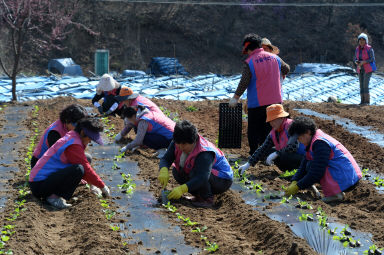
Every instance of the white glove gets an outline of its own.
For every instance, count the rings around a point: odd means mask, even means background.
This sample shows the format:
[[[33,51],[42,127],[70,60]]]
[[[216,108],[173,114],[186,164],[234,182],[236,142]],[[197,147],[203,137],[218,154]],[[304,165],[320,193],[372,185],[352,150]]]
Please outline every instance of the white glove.
[[[122,136],[121,133],[118,133],[115,137],[115,142],[119,142],[117,141],[121,140]]]
[[[240,166],[238,170],[240,175],[244,174],[244,172],[250,168],[250,166],[249,162],[246,163]]]
[[[91,193],[95,194],[96,196],[100,197],[102,196],[102,192],[101,189],[93,185],[91,185],[90,188]]]
[[[274,164],[274,160],[278,157],[278,153],[276,152],[271,153],[269,156],[268,156],[266,160],[266,164],[270,166]]]
[[[238,102],[238,101],[239,100],[234,97],[232,97],[229,102],[229,107],[236,107]]]
[[[125,146],[119,150],[121,151],[119,152],[125,152],[127,150],[127,146]]]
[[[110,196],[110,192],[109,188],[105,185],[101,190],[103,196],[105,197],[109,197]]]

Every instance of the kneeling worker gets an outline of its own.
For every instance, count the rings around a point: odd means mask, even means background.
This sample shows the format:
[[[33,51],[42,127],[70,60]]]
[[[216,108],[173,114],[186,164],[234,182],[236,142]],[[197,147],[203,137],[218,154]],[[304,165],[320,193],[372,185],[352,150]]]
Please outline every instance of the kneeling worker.
[[[252,165],[253,166],[260,160],[270,154],[265,161],[269,165],[275,164],[282,171],[297,169],[300,165],[305,153],[305,146],[297,141],[297,136],[289,136],[288,130],[293,120],[289,118],[289,113],[284,111],[282,104],[273,104],[266,108],[267,119],[265,120],[271,125],[272,129],[263,144],[256,150],[247,163],[239,167],[239,173],[242,174]]]
[[[61,209],[72,206],[65,201],[71,198],[82,178],[90,184],[95,186],[101,189],[101,193],[105,196],[109,196],[110,192],[108,188],[97,174],[92,168],[85,155],[84,151],[88,143],[92,140],[99,144],[103,143],[99,132],[103,132],[103,125],[95,118],[83,118],[78,122],[74,131],[70,131],[57,141],[54,145],[50,147],[38,161],[31,171],[29,178],[29,184],[33,195],[38,198],[42,198],[55,207]]]
[[[161,185],[165,188],[169,180],[168,168],[174,163],[172,171],[175,180],[181,185],[173,189],[168,195],[168,199],[179,199],[183,194],[188,192],[196,197],[192,203],[198,207],[212,207],[214,203],[214,194],[219,194],[224,192],[229,189],[232,184],[233,178],[233,172],[227,160],[222,152],[211,143],[198,134],[196,127],[188,121],[185,120],[176,124],[173,135],[173,140],[164,156],[160,161],[160,170],[158,178]]]
[[[315,122],[311,119],[307,117],[296,117],[289,130],[290,135],[297,135],[299,141],[306,146],[306,155],[297,172],[293,177],[292,182],[285,192],[286,197],[297,193],[299,189],[305,189],[316,183],[320,182],[325,197],[322,200],[327,203],[336,201],[340,201],[344,199],[344,191],[348,191],[354,188],[362,176],[360,169],[355,160],[348,150],[338,141],[317,128]]]

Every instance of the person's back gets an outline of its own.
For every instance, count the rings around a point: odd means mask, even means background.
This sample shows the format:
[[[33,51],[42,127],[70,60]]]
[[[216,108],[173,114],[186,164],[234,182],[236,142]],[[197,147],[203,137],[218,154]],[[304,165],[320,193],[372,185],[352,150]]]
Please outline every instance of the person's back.
[[[282,101],[280,78],[280,68],[281,62],[279,57],[271,53],[265,51],[261,48],[260,48],[253,51],[251,55],[246,60],[250,68],[252,75],[252,79],[248,86],[248,108],[252,108],[267,105],[283,102]]]

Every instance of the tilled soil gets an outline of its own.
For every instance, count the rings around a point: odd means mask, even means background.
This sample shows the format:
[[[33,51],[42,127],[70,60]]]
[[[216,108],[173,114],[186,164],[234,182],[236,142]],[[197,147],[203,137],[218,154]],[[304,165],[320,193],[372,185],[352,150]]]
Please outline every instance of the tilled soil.
[[[16,233],[8,243],[14,254],[125,254],[129,249],[131,254],[136,252],[136,245],[123,246],[118,232],[111,231],[97,199],[82,186],[76,190],[75,195],[78,199],[70,210],[57,211],[29,196],[25,205],[27,209],[16,221]],[[215,197],[215,207],[211,209],[194,208],[184,199],[174,203],[180,213],[208,227],[204,234],[208,240],[219,245],[219,254],[256,254],[261,251],[265,254],[316,254],[303,239],[296,237],[285,224],[270,219],[265,215],[254,210],[241,199],[239,192],[231,190],[223,194]],[[345,202],[328,205],[316,199],[310,191],[299,192],[300,197],[311,202],[315,208],[320,205],[329,216],[338,218],[338,222],[350,225],[354,229],[372,233],[374,242],[380,247],[384,246],[384,208],[383,195],[378,193],[372,184],[363,180],[354,191],[348,193]],[[184,102],[186,101],[154,100],[157,104],[178,115],[179,119],[187,119],[196,125],[200,133],[213,142],[218,138],[218,106],[221,101]],[[314,118],[319,127],[345,145],[355,158],[360,166],[384,173],[382,165],[384,154],[382,148],[357,135],[348,133],[345,129],[328,121]],[[294,108],[309,108],[327,114],[332,114],[351,119],[358,124],[372,126],[380,130],[384,108],[371,106],[360,107],[326,103],[314,104],[299,102],[287,102],[285,106],[294,118],[297,114]],[[147,149],[139,149],[132,153],[127,153],[127,159],[137,161],[140,168],[139,177],[150,181],[150,190],[158,197],[161,190],[157,180],[159,159],[152,155],[154,151]],[[27,103],[39,106],[38,128],[41,132],[58,117],[59,112],[70,103],[77,102],[87,106],[91,106],[89,101],[61,97],[54,99]],[[281,185],[289,185],[288,181],[278,178],[280,171],[274,166],[270,167],[260,163],[248,171],[260,182],[272,189],[280,190]],[[200,233],[192,233],[190,227],[183,226],[174,215],[166,210],[160,210],[160,213],[166,215],[173,224],[181,226],[185,237],[186,243],[204,250],[205,244],[200,239]],[[248,148],[246,134],[246,122],[243,122],[242,149],[222,149],[227,154],[235,155],[245,161],[248,156]],[[20,171],[10,183],[10,193],[15,199],[16,193],[15,184],[24,181],[25,163],[20,159],[19,166]],[[111,117],[118,131],[124,125],[121,119]],[[28,142],[26,138],[24,150],[20,151],[20,158],[24,159]],[[30,117],[24,122],[25,128],[32,130]],[[171,189],[177,185],[172,177],[167,189]],[[194,106],[199,110],[191,112],[187,111],[187,106]],[[4,215],[14,209],[10,202]],[[2,216],[2,225],[9,224]],[[135,136],[130,134],[127,141]],[[3,120],[0,125],[6,125]],[[367,116],[375,116],[368,118],[362,119]],[[360,119],[358,113],[363,114]]]

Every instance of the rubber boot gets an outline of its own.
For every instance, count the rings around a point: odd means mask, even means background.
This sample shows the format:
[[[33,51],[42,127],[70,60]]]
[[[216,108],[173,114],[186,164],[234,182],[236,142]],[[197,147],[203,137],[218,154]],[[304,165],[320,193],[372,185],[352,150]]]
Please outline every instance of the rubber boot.
[[[365,103],[366,105],[370,105],[370,95],[368,92],[366,95]]]
[[[362,93],[360,93],[361,101],[359,105],[363,105],[364,103],[364,94]]]

